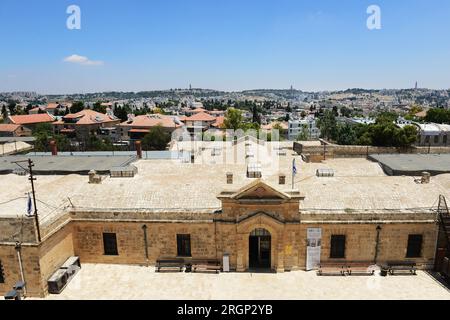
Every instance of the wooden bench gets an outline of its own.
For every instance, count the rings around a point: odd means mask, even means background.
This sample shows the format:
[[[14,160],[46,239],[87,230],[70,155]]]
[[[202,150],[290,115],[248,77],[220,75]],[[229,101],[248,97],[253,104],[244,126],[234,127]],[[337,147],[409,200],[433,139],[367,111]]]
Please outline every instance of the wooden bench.
[[[350,275],[374,275],[375,271],[375,269],[371,266],[373,266],[373,262],[361,261],[349,261],[351,262],[347,262],[347,274]]]
[[[341,262],[335,261],[337,262],[324,262],[319,264],[319,268],[317,273],[319,276],[326,275],[340,275],[344,276],[347,269],[346,262],[344,261],[339,261]]]
[[[191,264],[192,272],[201,271],[213,271],[217,273],[219,273],[221,269],[221,265],[219,260],[212,259],[208,259],[204,260],[196,259],[197,260],[192,260]]]
[[[156,272],[160,272],[162,268],[163,269],[170,269],[168,270],[178,269],[179,272],[182,272],[185,265],[184,259],[179,259],[176,258],[172,259],[161,259],[157,260],[156,267]]]
[[[415,275],[416,273],[416,263],[412,261],[389,261],[388,263],[387,261],[387,266],[388,272],[392,275],[394,275],[395,271],[406,271],[410,273]]]

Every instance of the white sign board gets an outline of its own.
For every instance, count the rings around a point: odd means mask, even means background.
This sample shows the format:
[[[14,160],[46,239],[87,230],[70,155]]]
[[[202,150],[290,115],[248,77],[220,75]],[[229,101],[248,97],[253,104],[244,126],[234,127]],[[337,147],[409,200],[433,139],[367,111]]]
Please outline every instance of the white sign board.
[[[320,264],[321,248],[322,232],[321,228],[307,228],[307,245],[306,266],[306,270],[309,271],[317,268],[318,264]]]

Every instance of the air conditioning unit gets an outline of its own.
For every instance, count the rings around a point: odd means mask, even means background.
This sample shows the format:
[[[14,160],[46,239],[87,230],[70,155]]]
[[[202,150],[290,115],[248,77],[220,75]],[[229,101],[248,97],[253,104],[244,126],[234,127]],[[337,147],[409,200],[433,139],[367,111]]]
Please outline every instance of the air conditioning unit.
[[[52,294],[60,294],[70,281],[81,268],[80,260],[79,257],[70,257],[48,280],[48,292]]]
[[[48,292],[52,294],[60,294],[67,284],[69,277],[68,273],[67,275],[67,270],[63,269],[59,269],[49,278],[48,283]]]

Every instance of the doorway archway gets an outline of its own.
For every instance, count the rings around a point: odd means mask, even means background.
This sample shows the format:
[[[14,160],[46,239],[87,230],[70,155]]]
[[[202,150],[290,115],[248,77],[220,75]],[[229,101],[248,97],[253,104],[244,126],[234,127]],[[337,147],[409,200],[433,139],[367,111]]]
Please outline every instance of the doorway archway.
[[[249,240],[249,265],[250,269],[271,269],[271,236],[270,232],[265,229],[259,228],[254,230],[250,233]]]

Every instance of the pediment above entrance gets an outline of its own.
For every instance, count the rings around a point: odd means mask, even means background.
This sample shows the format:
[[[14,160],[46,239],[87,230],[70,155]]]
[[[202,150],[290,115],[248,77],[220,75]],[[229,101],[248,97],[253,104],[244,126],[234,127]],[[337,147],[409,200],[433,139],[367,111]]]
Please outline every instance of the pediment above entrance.
[[[231,199],[238,200],[287,200],[291,199],[290,195],[276,189],[263,181],[259,179],[252,183],[242,188],[230,196]]]

